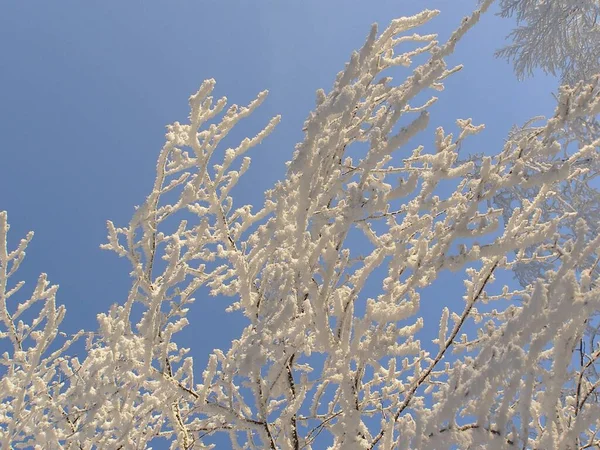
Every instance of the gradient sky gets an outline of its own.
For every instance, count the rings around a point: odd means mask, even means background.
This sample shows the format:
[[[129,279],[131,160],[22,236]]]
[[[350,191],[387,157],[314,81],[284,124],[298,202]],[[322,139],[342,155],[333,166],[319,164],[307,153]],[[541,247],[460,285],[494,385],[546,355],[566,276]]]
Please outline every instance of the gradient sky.
[[[96,313],[106,311],[111,304],[125,300],[130,284],[128,262],[98,248],[106,240],[105,221],[109,218],[118,226],[128,223],[135,205],[142,203],[153,183],[155,163],[167,123],[187,119],[187,100],[205,78],[217,79],[216,96],[226,95],[232,103],[245,104],[264,88],[272,92],[264,105],[233,134],[240,139],[260,129],[272,115],[283,114],[282,124],[260,147],[252,151],[253,165],[234,193],[237,203],[262,204],[262,193],[285,174],[284,162],[291,158],[294,144],[302,139],[302,122],[314,105],[314,91],[319,88],[329,89],[353,49],[360,47],[374,21],[385,27],[393,18],[418,12],[422,8],[439,8],[443,13],[422,31],[438,32],[442,40],[476,4],[476,0],[415,1],[401,0],[307,0],[299,1],[253,0],[92,1],[64,0],[54,2],[5,0],[0,5],[0,210],[8,210],[13,244],[31,229],[36,233],[18,278],[28,281],[29,290],[40,272],[47,272],[51,281],[60,285],[58,300],[68,308],[63,330],[70,334],[81,328],[94,329]],[[452,132],[455,119],[472,117],[475,124],[486,123],[486,131],[465,143],[464,151],[498,152],[510,127],[538,114],[551,114],[556,80],[542,74],[518,83],[509,64],[493,57],[494,50],[501,46],[513,23],[488,13],[460,44],[449,62],[465,64],[464,70],[450,78],[432,111],[432,127],[442,125]],[[193,347],[199,372],[212,348],[226,348],[244,324],[242,317],[224,313],[228,299],[199,296],[189,318],[194,325],[182,333],[180,342]],[[460,279],[444,277],[443,294],[462,296]],[[436,329],[442,301],[423,312]]]

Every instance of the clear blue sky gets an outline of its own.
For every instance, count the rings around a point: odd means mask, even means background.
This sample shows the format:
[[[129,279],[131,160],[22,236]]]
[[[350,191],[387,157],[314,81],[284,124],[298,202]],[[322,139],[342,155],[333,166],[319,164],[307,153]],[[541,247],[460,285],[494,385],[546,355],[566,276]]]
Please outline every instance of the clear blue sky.
[[[237,192],[237,203],[262,203],[262,192],[283,176],[295,143],[302,138],[302,122],[314,104],[314,91],[321,87],[328,90],[352,50],[361,46],[373,21],[384,27],[395,17],[416,13],[422,8],[437,8],[443,12],[426,30],[446,38],[462,17],[475,8],[476,0],[416,1],[400,0],[305,0],[301,1],[259,0],[84,1],[64,0],[54,2],[5,0],[0,5],[0,210],[8,210],[13,244],[31,229],[36,233],[18,278],[28,281],[30,290],[40,272],[47,272],[51,281],[60,285],[59,302],[67,306],[66,332],[95,328],[95,315],[125,298],[130,285],[128,262],[98,248],[105,240],[105,221],[110,218],[119,226],[127,223],[135,205],[142,203],[153,182],[156,156],[162,146],[165,124],[188,117],[187,99],[206,77],[217,79],[216,96],[226,95],[233,103],[246,103],[265,87],[272,92],[263,107],[240,127],[236,135],[239,139],[258,130],[273,114],[282,114],[283,121],[273,135],[252,152],[253,164]],[[432,126],[444,125],[451,129],[456,118],[472,117],[475,123],[486,123],[486,131],[464,147],[465,151],[497,152],[510,127],[533,116],[552,113],[555,79],[540,76],[518,83],[508,63],[493,57],[494,50],[501,46],[513,23],[488,13],[460,44],[450,62],[464,64],[466,69],[450,78],[432,113]],[[181,336],[184,343],[193,347],[200,371],[209,351],[216,347],[225,349],[242,328],[241,318],[223,313],[227,301],[200,295],[189,316],[194,325]],[[437,326],[438,306],[432,317]]]

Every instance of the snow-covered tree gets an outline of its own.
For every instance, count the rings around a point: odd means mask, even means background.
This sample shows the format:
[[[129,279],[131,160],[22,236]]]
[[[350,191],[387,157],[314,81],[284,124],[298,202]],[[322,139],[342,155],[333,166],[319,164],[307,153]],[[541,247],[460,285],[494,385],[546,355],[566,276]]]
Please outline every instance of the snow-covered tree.
[[[573,84],[581,80],[587,80],[600,72],[600,2],[596,0],[500,0],[500,15],[504,17],[516,17],[518,23],[510,36],[512,43],[500,50],[498,54],[514,62],[516,72],[519,77],[530,76],[537,67],[550,74],[560,76],[565,83]]]
[[[561,78],[562,82],[574,85],[581,81],[594,87],[600,70],[600,3],[596,0],[573,1],[501,0],[500,5],[500,15],[505,17],[516,16],[518,26],[509,36],[514,42],[499,51],[497,55],[505,57],[513,62],[516,73],[521,78],[532,73],[537,68]],[[573,238],[576,233],[577,223],[581,220],[586,223],[588,236],[592,237],[600,234],[600,194],[596,188],[599,169],[596,158],[587,162],[587,170],[583,177],[575,177],[560,185],[554,196],[541,205],[544,217],[550,217],[558,211],[570,210],[573,216],[562,226],[559,238],[564,241]],[[575,119],[561,133],[563,152],[554,158],[568,158],[572,149],[582,144],[590,144],[600,138],[600,124],[596,114]],[[525,199],[535,195],[537,188],[526,188],[514,187],[497,194],[493,204],[503,209],[506,217]],[[548,259],[532,264],[519,264],[515,266],[515,274],[522,286],[526,286],[555,266],[557,259]],[[587,321],[587,330],[580,340],[579,346],[581,354],[585,347],[594,348],[600,329],[600,322],[597,317]],[[594,258],[589,258],[586,265],[595,284],[598,280],[600,271]],[[521,127],[512,131],[522,136],[536,134],[538,130],[531,126],[535,120]],[[534,172],[544,171],[554,161],[546,160],[528,168]],[[471,159],[481,162],[481,155]],[[593,373],[594,380],[598,381],[598,375]],[[580,357],[580,365],[585,365]],[[565,85],[560,89],[569,89]]]
[[[594,89],[600,69],[600,3],[596,0],[567,0],[551,1],[529,0],[500,0],[500,15],[506,17],[516,16],[518,26],[510,35],[514,43],[500,50],[498,54],[512,60],[518,76],[532,75],[534,69],[540,68],[547,72],[561,77],[563,81],[575,85],[583,80],[581,86],[590,85]],[[562,238],[575,236],[575,223],[582,218],[590,229],[590,235],[598,234],[600,221],[600,194],[590,185],[600,172],[596,160],[590,160],[584,177],[569,180],[543,208],[544,214],[548,216],[565,208],[575,213],[566,229],[561,234]],[[554,158],[568,158],[571,150],[581,143],[589,144],[600,138],[600,125],[595,114],[573,120],[561,133],[563,153]],[[523,200],[535,195],[534,190],[516,187],[498,194],[496,204],[503,208],[505,216]],[[525,271],[517,271],[517,277],[525,285],[542,274],[542,266],[548,267],[550,262],[541,265],[527,267]],[[542,117],[534,119],[522,127],[515,127],[513,133],[522,137],[535,135],[540,131],[531,125]],[[528,169],[535,172],[544,171],[552,161],[538,162]],[[472,160],[476,161],[482,159],[479,155]],[[560,89],[570,89],[567,85]]]
[[[230,192],[251,164],[247,152],[266,138],[280,120],[275,116],[257,135],[225,150],[219,145],[237,123],[258,108],[268,93],[263,92],[246,107],[226,106],[227,99],[213,99],[215,80],[207,80],[191,98],[189,122],[171,124],[158,159],[153,189],[125,227],[108,223],[108,243],[102,247],[130,260],[132,283],[127,299],[99,316],[97,331],[68,338],[58,333],[65,311],[55,303],[56,288],[42,275],[29,301],[12,303],[11,297],[23,284],[12,282],[31,236],[9,251],[7,214],[0,214],[0,289],[1,337],[8,342],[0,384],[0,442],[2,448],[141,449],[165,439],[173,449],[209,448],[212,434],[229,434],[231,448],[309,449],[592,448],[599,445],[598,361],[600,349],[595,341],[584,349],[580,343],[590,319],[600,306],[600,287],[593,278],[600,256],[600,239],[581,218],[573,225],[574,211],[554,200],[567,186],[585,186],[598,164],[598,139],[587,142],[577,134],[567,141],[576,147],[565,154],[566,136],[577,122],[600,113],[600,77],[561,90],[554,116],[533,130],[512,133],[495,156],[462,163],[458,150],[469,136],[484,130],[469,119],[458,119],[454,135],[437,127],[432,149],[415,141],[429,126],[428,108],[439,99],[430,93],[461,67],[447,67],[445,59],[493,1],[487,0],[445,41],[414,31],[438,14],[434,10],[394,20],[381,34],[374,25],[363,47],[354,53],[329,92],[317,91],[316,107],[304,124],[305,139],[297,145],[284,180],[266,192],[262,208],[235,205]],[[188,325],[187,314],[201,289],[233,298],[229,308],[244,312],[248,324],[228,349],[215,349],[205,368],[196,369],[187,349],[177,346],[177,332]],[[426,298],[447,270],[464,276],[463,299]],[[420,339],[422,305],[444,303],[435,340]],[[500,273],[548,264],[518,288],[493,283]],[[411,75],[396,85],[388,75],[395,66],[413,67]],[[494,206],[500,194],[520,191],[519,205]],[[86,355],[78,358],[68,355],[74,340],[86,337]],[[370,298],[366,284],[379,283],[379,293]],[[359,158],[350,156],[350,148],[362,153]]]

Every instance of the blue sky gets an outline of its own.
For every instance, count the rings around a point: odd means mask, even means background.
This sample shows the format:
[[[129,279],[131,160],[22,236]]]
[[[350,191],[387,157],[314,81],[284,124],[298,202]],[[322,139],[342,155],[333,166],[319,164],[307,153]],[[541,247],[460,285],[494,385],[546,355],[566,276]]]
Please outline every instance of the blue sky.
[[[443,13],[422,31],[438,32],[442,40],[476,6],[476,0],[430,1],[386,0],[220,1],[203,0],[86,2],[70,0],[55,2],[4,0],[0,5],[0,210],[8,210],[13,244],[31,229],[36,233],[18,278],[28,280],[30,290],[40,272],[47,272],[51,281],[60,285],[58,300],[68,308],[63,330],[69,333],[82,328],[95,329],[95,315],[124,300],[130,285],[128,262],[98,248],[105,240],[105,220],[110,219],[117,225],[127,224],[134,206],[142,202],[152,186],[156,157],[162,145],[165,124],[188,117],[187,99],[207,77],[217,79],[216,96],[226,95],[232,103],[245,104],[264,88],[272,92],[263,106],[235,132],[240,139],[258,130],[275,114],[282,114],[282,121],[276,131],[251,154],[254,163],[237,191],[237,203],[262,203],[262,193],[285,174],[285,162],[291,158],[294,144],[300,140],[303,120],[314,105],[314,90],[329,87],[354,48],[361,46],[373,21],[384,27],[394,18],[418,12],[422,8],[439,8]],[[556,80],[540,75],[518,83],[508,63],[493,57],[494,50],[501,46],[513,23],[488,13],[460,44],[449,62],[465,64],[464,70],[449,79],[437,105],[432,110],[432,125],[452,128],[456,118],[472,117],[475,123],[486,123],[486,132],[468,141],[464,151],[497,152],[510,127],[535,115],[552,113]],[[240,317],[224,313],[227,299],[199,297],[189,316],[194,325],[181,336],[185,344],[192,346],[200,368],[213,347],[226,348],[244,324]]]

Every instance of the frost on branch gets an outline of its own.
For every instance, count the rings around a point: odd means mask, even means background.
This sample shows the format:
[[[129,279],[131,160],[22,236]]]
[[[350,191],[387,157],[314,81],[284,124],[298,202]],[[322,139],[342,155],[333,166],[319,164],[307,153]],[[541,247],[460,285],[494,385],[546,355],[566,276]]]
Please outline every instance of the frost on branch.
[[[582,123],[579,119],[596,115],[600,109],[598,102],[600,91],[600,76],[595,76],[590,84],[580,83],[572,88],[563,85],[558,101],[559,104],[551,121],[552,127],[544,126],[533,127],[531,122],[522,127],[513,129],[507,146],[526,139],[536,145],[544,144],[550,140],[560,144],[562,150],[556,154],[546,155],[528,162],[526,169],[530,176],[539,176],[544,173],[552,173],[561,163],[569,158],[576,147],[584,145],[597,146],[600,141],[600,134],[578,132],[571,127]],[[563,224],[559,238],[562,243],[568,239],[574,239],[576,234],[576,225],[579,220],[583,220],[588,228],[588,237],[592,238],[599,233],[600,215],[600,193],[592,186],[600,171],[600,160],[598,152],[591,152],[589,156],[577,162],[578,170],[567,179],[558,184],[554,194],[542,206],[542,217],[547,219],[565,211],[572,213]],[[547,242],[545,255],[534,256],[531,249],[526,249],[525,254],[535,260],[517,266],[516,274],[523,286],[533,283],[539,277],[543,277],[545,270],[552,268],[555,260],[561,256],[556,251],[554,238]],[[517,185],[510,189],[499,191],[494,200],[494,204],[502,208],[504,217],[508,217],[516,207],[536,195],[539,190],[537,186]],[[582,116],[577,112],[579,105],[589,104],[590,114]],[[585,266],[590,267],[595,259],[593,255]],[[596,277],[598,273],[595,267],[592,271]]]
[[[65,315],[65,307],[56,305],[55,297],[58,286],[49,284],[45,274],[40,275],[32,295],[23,301],[18,300],[20,290],[24,285],[23,281],[11,283],[25,256],[25,251],[33,236],[31,231],[12,251],[8,247],[8,230],[7,213],[0,210],[0,340],[2,344],[0,394],[0,448],[31,448],[37,443],[43,443],[46,447],[59,448],[65,436],[73,432],[75,426],[64,412],[64,376],[70,361],[63,355],[78,335],[57,345],[58,328]]]
[[[576,449],[597,446],[598,416],[597,383],[590,373],[597,368],[598,348],[579,351],[578,344],[600,300],[591,268],[599,256],[600,239],[567,208],[545,209],[564,185],[584,178],[597,154],[598,141],[584,142],[564,156],[564,137],[578,120],[597,115],[600,96],[594,85],[565,88],[554,117],[533,132],[513,133],[498,154],[462,163],[457,152],[468,137],[484,130],[470,119],[457,119],[455,134],[436,128],[433,149],[414,143],[430,123],[428,111],[444,81],[461,67],[448,68],[444,60],[492,2],[487,1],[460,25],[447,42],[413,31],[437,15],[434,10],[395,20],[381,34],[374,26],[363,47],[354,53],[329,92],[317,91],[317,106],[304,123],[305,137],[296,148],[285,179],[268,191],[261,209],[235,205],[232,190],[251,162],[245,154],[271,132],[280,118],[274,117],[261,132],[233,148],[221,149],[221,141],[241,119],[251,114],[267,96],[263,92],[246,107],[226,106],[226,99],[213,100],[214,80],[207,80],[190,100],[190,123],[170,125],[158,161],[154,187],[126,227],[108,222],[108,248],[131,263],[132,288],[125,302],[98,316],[99,328],[89,339],[86,358],[60,365],[65,376],[57,402],[56,441],[65,448],[145,448],[158,439],[166,439],[173,448],[210,448],[212,434],[226,434],[234,449],[334,449],[545,448]],[[177,347],[176,334],[188,324],[188,313],[200,288],[234,299],[229,308],[243,310],[248,323],[228,350],[214,350],[205,369],[197,371],[187,349]],[[464,275],[464,289],[456,299],[445,299],[435,339],[421,339],[424,322],[419,313],[438,299],[422,297],[446,269]],[[500,273],[536,264],[551,255],[560,255],[549,269],[516,290],[493,284]],[[518,205],[494,205],[503,192],[525,192]],[[411,74],[399,84],[391,83],[390,69],[400,65]],[[46,445],[46,441],[29,429],[28,442]],[[13,433],[4,439],[7,447],[16,443]],[[562,233],[571,225],[573,235]]]

